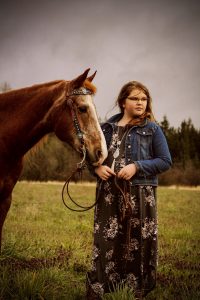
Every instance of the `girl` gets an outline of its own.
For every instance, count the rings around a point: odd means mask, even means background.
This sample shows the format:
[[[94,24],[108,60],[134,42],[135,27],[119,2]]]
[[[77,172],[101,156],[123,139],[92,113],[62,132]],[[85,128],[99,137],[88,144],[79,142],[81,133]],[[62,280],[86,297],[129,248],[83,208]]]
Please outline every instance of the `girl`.
[[[166,171],[171,165],[171,158],[165,137],[160,127],[155,122],[152,110],[152,100],[148,90],[142,83],[131,81],[122,87],[117,100],[121,113],[115,115],[102,125],[108,148],[108,156],[104,164],[96,167],[94,171],[97,176],[97,204],[95,210],[94,233],[94,242],[92,264],[92,270],[87,275],[87,299],[100,299],[103,294],[112,291],[117,284],[124,283],[134,291],[136,298],[140,299],[155,287],[156,281],[157,251],[157,225],[156,188],[158,184],[157,174]]]

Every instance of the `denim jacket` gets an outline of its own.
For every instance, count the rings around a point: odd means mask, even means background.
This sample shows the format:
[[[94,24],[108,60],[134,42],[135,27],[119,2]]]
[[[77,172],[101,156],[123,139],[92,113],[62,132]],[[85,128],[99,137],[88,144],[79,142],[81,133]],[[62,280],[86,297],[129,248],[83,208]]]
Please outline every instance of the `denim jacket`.
[[[169,169],[172,163],[171,157],[167,143],[166,139],[159,125],[153,122],[146,120],[144,124],[140,125],[132,126],[129,131],[126,137],[125,144],[125,157],[126,165],[133,163],[137,166],[137,172],[130,180],[132,185],[149,185],[158,186],[158,181],[157,174],[161,173]],[[112,117],[106,122],[101,125],[102,129],[105,136],[106,141],[108,149],[109,149],[113,131],[113,123],[117,122],[122,118],[122,114],[117,114]]]

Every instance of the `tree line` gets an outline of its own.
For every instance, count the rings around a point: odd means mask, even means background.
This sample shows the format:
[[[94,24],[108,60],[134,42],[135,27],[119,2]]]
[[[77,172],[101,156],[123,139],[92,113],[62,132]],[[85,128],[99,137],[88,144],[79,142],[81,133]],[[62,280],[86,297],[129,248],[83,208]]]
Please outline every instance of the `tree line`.
[[[165,116],[160,124],[167,139],[171,155],[173,160],[173,164],[172,168],[168,171],[160,175],[160,180],[161,184],[165,184],[169,185],[174,184],[189,185],[193,185],[195,186],[200,185],[200,130],[195,128],[193,124],[191,119],[186,120],[182,121],[180,126],[177,128],[170,126],[169,122],[166,116]]]
[[[171,126],[166,116],[164,116],[162,121],[159,123],[166,137],[169,147],[173,162],[173,165],[171,169],[164,173],[159,175],[159,181],[160,185],[191,185],[195,186],[200,185],[200,130],[195,128],[191,119],[182,121],[182,122],[178,128]],[[67,179],[72,173],[75,170],[77,162],[81,160],[78,154],[67,145],[59,141],[54,134],[50,134],[47,139],[45,139],[33,148],[24,158],[24,168],[21,177],[22,180],[37,180],[41,181],[54,180],[63,181]],[[87,169],[83,173],[83,180],[90,181],[95,181],[95,178],[91,175]],[[4,92],[11,89],[10,85],[6,82],[0,85],[0,91]],[[78,180],[78,178],[74,176],[73,180]]]
[[[195,129],[190,119],[181,123],[180,127],[176,128],[170,126],[166,116],[165,116],[160,124],[167,139],[173,162],[173,165],[171,169],[164,173],[159,175],[159,183],[162,185],[191,185],[195,186],[200,185],[200,130]],[[32,149],[25,159],[24,169],[21,178],[25,180],[38,180],[42,181],[47,180],[58,180],[62,181],[67,179],[72,173],[76,167],[76,163],[81,160],[78,154],[68,146],[57,139],[54,134],[50,134],[48,139],[41,145],[35,147],[39,149]],[[87,169],[83,173],[83,180],[90,181],[94,181],[95,179]],[[72,178],[76,181],[79,178]]]
[[[167,139],[173,162],[172,168],[159,176],[159,183],[162,185],[191,185],[195,186],[200,185],[200,131],[193,126],[191,119],[186,121],[184,120],[178,128],[171,127],[166,116],[164,116],[163,120],[159,123]],[[77,164],[81,159],[78,154],[67,145],[59,141],[54,134],[50,134],[48,139],[31,150],[25,158],[25,166],[21,178],[27,180],[58,180],[62,181],[67,179],[75,169]],[[95,179],[86,168],[86,170],[84,170],[82,178],[87,181],[94,181]],[[78,178],[74,176],[73,180],[78,180]]]

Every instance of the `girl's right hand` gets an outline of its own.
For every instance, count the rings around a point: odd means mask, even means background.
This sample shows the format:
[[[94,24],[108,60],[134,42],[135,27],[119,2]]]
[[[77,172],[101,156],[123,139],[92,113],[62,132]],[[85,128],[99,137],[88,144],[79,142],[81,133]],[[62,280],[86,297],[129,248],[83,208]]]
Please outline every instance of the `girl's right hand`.
[[[111,169],[111,168],[105,165],[101,165],[95,168],[95,172],[101,179],[106,181],[107,180],[111,177],[111,176],[116,175]]]

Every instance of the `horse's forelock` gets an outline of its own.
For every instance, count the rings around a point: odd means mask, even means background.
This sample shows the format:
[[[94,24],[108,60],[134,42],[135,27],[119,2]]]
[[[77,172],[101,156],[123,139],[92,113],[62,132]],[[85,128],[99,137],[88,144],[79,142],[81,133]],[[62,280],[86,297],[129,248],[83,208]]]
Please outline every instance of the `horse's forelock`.
[[[84,87],[88,89],[94,94],[96,93],[97,89],[90,81],[86,79],[83,84]]]

